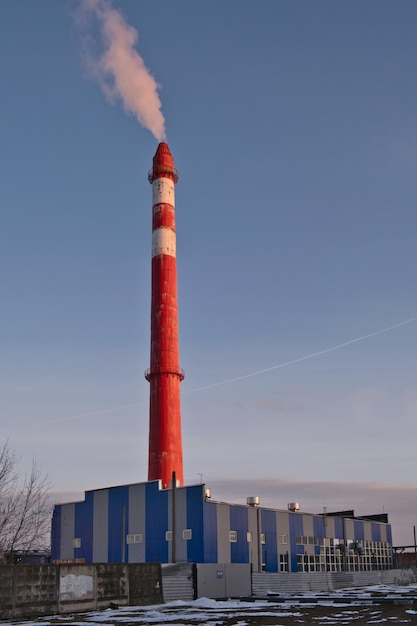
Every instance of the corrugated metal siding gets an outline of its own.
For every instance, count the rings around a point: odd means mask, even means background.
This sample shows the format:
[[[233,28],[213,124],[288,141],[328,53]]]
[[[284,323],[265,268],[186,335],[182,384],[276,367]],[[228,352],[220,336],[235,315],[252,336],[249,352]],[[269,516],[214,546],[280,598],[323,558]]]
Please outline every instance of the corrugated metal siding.
[[[259,531],[266,534],[266,543],[262,544],[263,560],[268,572],[278,572],[279,553],[289,551],[290,571],[297,573],[297,554],[320,555],[320,546],[311,540],[297,544],[296,536],[337,538],[336,539],[384,541],[391,538],[391,527],[376,522],[328,517],[264,509],[254,509],[241,505],[211,502],[204,499],[204,484],[177,489],[176,526],[176,562],[232,563],[252,563],[258,570],[258,514],[260,519]],[[52,548],[54,556],[61,559],[83,558],[88,562],[154,562],[169,563],[172,555],[172,542],[166,540],[166,533],[172,527],[172,490],[161,490],[159,480],[145,483],[115,487],[109,489],[86,492],[86,501],[56,506],[54,515]],[[125,534],[140,534],[143,541],[126,545]],[[279,543],[277,535],[289,535],[289,543]],[[230,542],[230,530],[237,531],[238,542]],[[81,538],[81,548],[73,548],[73,538]],[[186,529],[191,531],[189,540],[184,538],[183,533]],[[247,531],[252,532],[252,541],[247,541]]]
[[[172,564],[162,566],[162,591],[164,603],[176,600],[191,601],[195,599],[195,584],[194,582],[195,568],[194,564],[182,563],[180,564]]]
[[[355,520],[354,523],[354,538],[357,540],[362,541],[365,539],[364,526],[364,522],[359,520]]]
[[[74,558],[74,550],[73,546],[75,515],[75,504],[72,503],[61,505],[61,532],[60,555],[60,559],[70,559]]]
[[[175,525],[176,527],[175,540],[176,555],[175,562],[187,562],[187,547],[188,541],[183,539],[183,531],[189,528],[187,524],[187,490],[179,488],[175,489],[175,504],[176,516]],[[168,530],[172,531],[174,522],[173,517],[173,499],[174,495],[171,489],[168,492]],[[167,562],[172,562],[173,541],[168,541],[168,557]]]
[[[142,543],[132,543],[127,545],[129,563],[140,563],[145,562],[146,528],[146,507],[145,484],[136,484],[129,487],[129,507],[128,526],[127,533],[132,535],[137,534],[142,535]]]
[[[204,534],[204,555],[203,562],[208,563],[216,563],[218,560],[217,543],[218,545],[217,532],[217,508],[215,503],[209,502],[204,502],[203,506]]]
[[[236,506],[230,508],[230,529],[237,531],[237,541],[230,544],[231,550],[231,563],[249,563],[249,547],[247,539],[248,525],[248,509],[245,507],[240,507]]]
[[[200,562],[204,561],[204,538],[203,533],[204,529],[203,522],[203,503],[204,503],[202,490],[204,489],[204,485],[199,485],[196,487],[189,487],[186,491],[186,499],[187,515],[186,524],[188,529],[192,529],[192,535],[191,539],[187,541],[187,553],[186,557],[188,562]]]
[[[372,523],[372,540],[375,541],[381,541],[381,531],[380,524],[376,523]]]
[[[230,530],[230,505],[222,503],[216,503],[217,519],[216,518],[217,529],[217,558],[220,563],[231,563],[231,553],[229,532]]]
[[[108,544],[108,562],[127,562],[127,547],[125,538],[129,513],[129,490],[127,486],[125,487],[117,487],[109,489],[108,506],[109,523]]]
[[[271,572],[278,572],[277,541],[276,511],[263,510],[261,517],[261,532],[265,533],[265,544],[262,545],[262,560],[266,567],[266,571]]]
[[[74,537],[75,538],[81,538],[81,544],[79,548],[74,548],[74,558],[84,558],[87,563],[92,561],[93,547],[93,515],[94,501],[93,492],[87,492],[85,495],[85,501],[75,504]]]
[[[341,572],[333,573],[329,572],[307,573],[252,573],[252,595],[260,597],[270,594],[296,594],[331,591],[357,587],[363,587],[375,584],[395,585],[410,584],[417,580],[416,573],[411,570],[383,570],[381,571],[357,572]]]
[[[251,534],[251,540],[248,545],[249,553],[249,561],[256,569],[258,572],[259,549],[259,545],[258,536],[259,532],[258,527],[258,523],[259,509],[256,507],[250,507],[248,510],[248,530]]]
[[[106,489],[94,492],[93,530],[93,562],[98,563],[108,563],[108,544],[109,522],[108,517],[109,513],[108,496],[108,490]]]
[[[259,573],[254,572],[252,575],[252,594],[256,596],[264,596],[270,593],[282,594],[289,593],[306,593],[310,591],[310,586],[308,578],[308,575],[300,573]]]
[[[168,562],[168,547],[165,534],[168,529],[168,490],[159,491],[158,481],[154,481],[146,484],[146,530],[145,534],[146,540],[146,562],[159,562],[164,563]]]
[[[56,505],[54,509],[52,518],[51,539],[51,561],[60,559],[60,553],[61,547],[60,543],[61,535],[61,506]]]
[[[333,536],[340,539],[346,539],[345,534],[344,524],[344,520],[340,518],[329,518],[328,521],[329,523],[330,521],[334,523],[334,536],[330,533],[327,534],[328,538]]]
[[[354,520],[350,518],[346,518],[343,520],[345,528],[345,532],[342,536],[349,541],[352,541],[354,538],[355,528],[354,524]]]
[[[297,553],[304,553],[303,546],[297,545],[296,542],[296,536],[303,536],[303,519],[301,514],[295,513],[288,513],[289,518],[290,540],[290,562],[289,566],[291,572],[297,572]]]

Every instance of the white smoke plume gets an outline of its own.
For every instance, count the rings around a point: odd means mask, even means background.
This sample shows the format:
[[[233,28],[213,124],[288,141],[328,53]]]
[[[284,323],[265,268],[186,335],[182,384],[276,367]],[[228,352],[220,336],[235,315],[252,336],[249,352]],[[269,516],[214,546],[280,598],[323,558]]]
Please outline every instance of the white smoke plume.
[[[142,58],[135,49],[138,38],[138,32],[126,22],[121,13],[112,7],[111,0],[81,0],[79,20],[85,26],[87,17],[93,17],[97,19],[104,49],[99,56],[93,56],[90,50],[86,56],[86,62],[89,68],[99,83],[102,90],[109,102],[113,104],[120,98],[126,112],[134,115],[142,126],[150,130],[158,141],[165,139],[165,121],[161,109],[161,103],[158,93],[159,86],[146,67]]]

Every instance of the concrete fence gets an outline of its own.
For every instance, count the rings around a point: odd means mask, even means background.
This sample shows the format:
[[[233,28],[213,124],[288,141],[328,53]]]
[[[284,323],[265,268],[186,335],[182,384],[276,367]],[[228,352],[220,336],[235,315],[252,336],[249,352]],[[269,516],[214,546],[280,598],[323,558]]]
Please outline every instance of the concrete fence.
[[[272,593],[293,594],[335,591],[342,588],[353,588],[377,584],[396,585],[406,585],[417,581],[416,572],[410,569],[365,572],[325,573],[252,573],[249,564],[181,564],[162,566],[158,563],[117,564],[74,564],[10,565],[0,566],[0,620],[89,611],[112,606],[131,606],[157,604],[178,599],[188,602],[197,597],[221,598],[249,596],[261,597]]]
[[[85,611],[108,607],[114,605],[136,605],[157,604],[162,602],[162,584],[160,563],[146,564],[75,564],[11,565],[0,566],[0,619],[6,619]]]

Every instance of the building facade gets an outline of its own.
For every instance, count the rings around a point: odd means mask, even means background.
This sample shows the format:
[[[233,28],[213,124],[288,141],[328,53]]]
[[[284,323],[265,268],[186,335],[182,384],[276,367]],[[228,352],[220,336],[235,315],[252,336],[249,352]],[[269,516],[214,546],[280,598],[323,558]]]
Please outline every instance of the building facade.
[[[382,516],[355,518],[352,511],[346,516],[315,514],[212,501],[208,496],[208,490],[201,484],[162,490],[161,481],[151,481],[85,492],[85,501],[55,505],[52,526],[52,561],[74,561],[90,563],[133,562],[250,563],[255,571],[279,572],[338,571],[388,569],[392,567],[392,546],[391,527],[388,521],[378,521]]]

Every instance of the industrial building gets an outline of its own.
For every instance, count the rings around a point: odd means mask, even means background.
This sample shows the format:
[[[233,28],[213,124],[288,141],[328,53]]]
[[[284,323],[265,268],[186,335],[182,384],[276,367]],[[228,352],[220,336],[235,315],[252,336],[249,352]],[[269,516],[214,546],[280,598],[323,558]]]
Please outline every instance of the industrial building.
[[[150,410],[148,482],[87,491],[83,502],[55,505],[52,526],[52,561],[96,563],[137,563],[141,562],[221,564],[250,564],[255,572],[301,572],[382,570],[392,568],[392,548],[391,527],[385,514],[356,518],[353,511],[316,514],[301,512],[298,503],[289,504],[286,510],[263,508],[257,497],[249,497],[246,504],[230,504],[214,501],[204,484],[184,486],[180,405],[180,385],[185,375],[179,364],[179,353],[174,186],[179,179],[168,144],[162,142],[158,146],[148,178],[152,186],[152,286],[150,367],[144,375],[150,384]]]
[[[135,562],[242,563],[251,564],[255,571],[279,572],[350,571],[384,569],[392,568],[392,548],[391,529],[385,515],[355,518],[352,511],[344,511],[344,516],[324,513],[316,515],[300,512],[297,503],[287,505],[293,510],[276,510],[260,507],[258,498],[248,498],[249,504],[242,505],[217,502],[211,499],[209,490],[203,484],[163,489],[159,480],[85,492],[85,501],[55,506],[53,525],[52,560],[93,563],[102,562]]]

